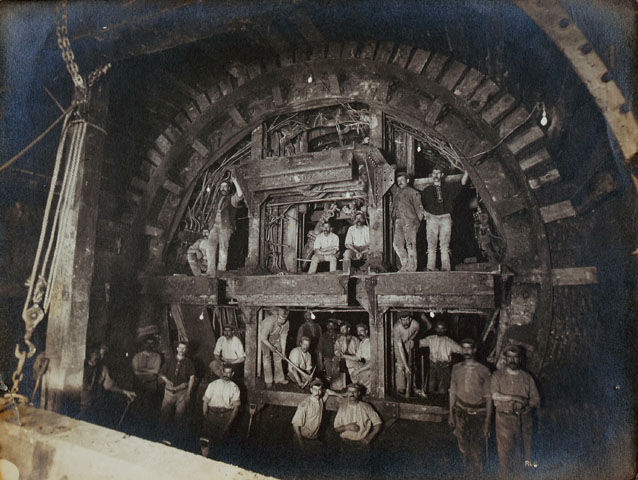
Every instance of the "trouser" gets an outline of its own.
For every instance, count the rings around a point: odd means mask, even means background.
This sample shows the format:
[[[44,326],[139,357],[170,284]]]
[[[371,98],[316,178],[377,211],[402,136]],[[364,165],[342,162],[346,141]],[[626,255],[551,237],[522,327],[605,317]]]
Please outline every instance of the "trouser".
[[[227,227],[222,227],[216,224],[215,224],[209,235],[209,245],[210,249],[207,256],[208,264],[208,274],[215,273],[215,266],[220,271],[226,271],[230,238],[232,234],[231,228]],[[219,252],[219,259],[216,258]]]
[[[499,461],[498,476],[499,480],[513,479],[522,477],[523,461],[521,457],[521,430],[525,453],[525,460],[531,460],[531,446],[532,420],[530,412],[519,415],[512,413],[505,413],[497,411],[495,423],[497,446]]]
[[[457,439],[458,447],[465,460],[469,460],[470,464],[470,469],[475,473],[482,471],[482,463],[485,438],[483,431],[486,416],[485,413],[479,413],[471,414],[467,411],[457,406],[454,410],[455,428],[453,432]]]
[[[225,410],[223,409],[214,409],[209,408],[203,422],[202,437],[210,440],[214,444],[218,445],[222,444],[224,440],[225,429],[232,415],[232,409]]]
[[[401,263],[401,267],[400,271],[411,272],[416,271],[417,265],[416,239],[419,226],[419,222],[414,222],[401,218],[396,218],[394,226],[394,232],[393,247]]]
[[[352,260],[367,260],[369,254],[365,253],[359,254],[353,250],[347,248],[343,256],[343,271],[347,273],[350,269]]]
[[[280,357],[273,355],[271,351],[267,347],[263,347],[262,352],[263,368],[264,380],[267,385],[272,385],[273,381],[273,362],[274,364],[274,382],[281,383],[285,381],[283,370],[282,360]]]
[[[187,260],[192,272],[194,276],[202,276],[207,270],[207,263],[205,258],[199,250],[189,250],[187,253]]]
[[[436,270],[436,262],[437,244],[439,245],[441,253],[441,270],[446,271],[451,271],[450,256],[450,251],[449,247],[450,243],[452,227],[452,218],[450,214],[436,215],[429,214],[427,218],[426,227],[426,236],[428,248],[427,259],[427,270]]]
[[[337,263],[337,259],[336,255],[328,255],[314,254],[311,259],[311,263],[309,269],[309,273],[316,273],[319,262],[326,261],[330,263],[330,272],[336,271]]]
[[[430,393],[447,394],[450,384],[450,378],[451,374],[450,369],[450,363],[444,362],[436,362],[430,361],[429,378],[428,384]]]
[[[188,389],[184,388],[174,392],[165,387],[164,395],[160,411],[160,418],[163,423],[168,422],[174,411],[174,421],[177,422],[181,421],[184,416],[187,406],[187,393]]]
[[[331,358],[323,357],[323,363],[325,374],[328,377],[334,378],[340,373],[339,366],[339,361],[333,357]]]
[[[407,387],[407,383],[409,376],[406,371],[403,363],[398,359],[395,363],[395,386],[397,391],[405,391]]]

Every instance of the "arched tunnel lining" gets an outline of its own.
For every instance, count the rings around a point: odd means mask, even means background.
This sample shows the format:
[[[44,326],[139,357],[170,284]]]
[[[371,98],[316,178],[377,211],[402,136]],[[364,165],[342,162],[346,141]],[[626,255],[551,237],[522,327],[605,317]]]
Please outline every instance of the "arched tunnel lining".
[[[540,368],[551,321],[551,291],[549,250],[540,216],[529,185],[514,155],[523,152],[524,158],[533,157],[542,147],[542,131],[526,122],[530,116],[513,98],[479,73],[443,56],[403,46],[375,50],[371,53],[364,47],[349,58],[306,60],[282,55],[278,65],[252,65],[237,70],[239,77],[210,87],[205,98],[184,107],[187,115],[181,114],[156,141],[156,149],[149,152],[149,158],[155,165],[137,217],[137,229],[150,224],[163,230],[161,236],[150,239],[151,256],[157,264],[181,217],[191,186],[201,171],[213,163],[269,116],[342,102],[359,101],[399,119],[418,131],[445,139],[457,149],[463,157],[480,159],[475,163],[463,161],[508,246],[507,264],[515,274],[512,308],[513,327],[507,337],[532,351],[530,368]],[[187,186],[176,193],[163,187],[167,179]],[[319,80],[310,86],[306,80],[309,70]],[[203,149],[199,148],[203,138],[212,139]],[[169,172],[179,172],[176,178],[167,176]],[[143,212],[158,212],[150,218]],[[534,274],[536,279],[530,282],[527,278]]]

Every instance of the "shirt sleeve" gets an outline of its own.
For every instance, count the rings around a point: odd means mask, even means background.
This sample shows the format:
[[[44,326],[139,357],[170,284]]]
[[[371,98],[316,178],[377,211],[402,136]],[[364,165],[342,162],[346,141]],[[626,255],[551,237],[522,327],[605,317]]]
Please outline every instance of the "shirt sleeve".
[[[330,238],[330,246],[338,249],[339,247],[339,238],[336,234],[332,234],[332,235]]]
[[[430,348],[430,342],[431,336],[427,336],[429,337],[424,338],[419,341],[419,345],[422,347],[425,347]]]
[[[345,244],[346,246],[354,244],[352,231],[353,227],[349,227],[346,235]]]
[[[372,406],[366,403],[363,403],[364,407],[369,418],[373,426],[379,425],[383,423],[382,420],[378,414],[373,408]]]
[[[268,339],[268,338],[272,324],[270,320],[270,317],[266,317],[261,323],[259,326],[259,338],[260,342]]]
[[[212,381],[207,387],[205,393],[203,397],[203,401],[207,403],[209,403],[212,397]]]
[[[305,401],[302,401],[298,406],[292,419],[291,424],[300,428],[305,425],[306,411],[305,405]]]
[[[224,338],[225,337],[221,337],[217,339],[217,340],[213,354],[216,355],[220,355],[222,347],[222,338]]]
[[[300,362],[298,361],[300,360],[299,355],[299,350],[296,348],[292,350],[289,355],[289,360],[296,365],[299,365]]]
[[[458,353],[458,354],[462,353],[462,347],[456,342],[448,337],[449,342],[450,350],[452,353]]]
[[[491,376],[489,380],[490,384],[490,394],[493,395],[496,393],[501,393],[500,390],[500,384],[499,377],[497,372],[494,372]]]
[[[531,375],[528,375],[530,386],[529,385],[530,394],[530,398],[529,402],[531,407],[536,407],[540,406],[540,396],[537,387],[533,378]]]
[[[245,357],[245,351],[242,343],[240,339],[236,337],[234,337],[236,341],[235,342],[235,349],[238,356],[239,357]]]
[[[320,234],[318,234],[315,239],[314,242],[313,247],[315,250],[319,250],[321,247]]]
[[[241,197],[236,193],[234,193],[231,197],[231,205],[236,208],[236,206],[237,208],[243,199],[243,196]]]
[[[235,407],[239,406],[240,404],[240,392],[239,387],[235,384],[233,382],[233,387],[232,392],[230,398],[230,403]]]
[[[344,414],[342,413],[344,409],[340,407],[338,410],[334,420],[334,428],[337,428],[345,425],[346,423],[345,424]]]

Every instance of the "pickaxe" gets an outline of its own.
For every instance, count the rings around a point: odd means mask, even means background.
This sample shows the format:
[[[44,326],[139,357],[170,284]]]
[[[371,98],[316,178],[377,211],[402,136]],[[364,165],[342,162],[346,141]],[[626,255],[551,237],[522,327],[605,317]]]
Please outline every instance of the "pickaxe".
[[[285,361],[295,369],[302,376],[307,378],[306,382],[301,386],[301,389],[305,389],[310,382],[313,378],[316,369],[316,365],[310,374],[309,374],[295,364],[286,357],[280,352],[271,345],[270,343],[262,341],[262,344],[268,348],[277,356]]]

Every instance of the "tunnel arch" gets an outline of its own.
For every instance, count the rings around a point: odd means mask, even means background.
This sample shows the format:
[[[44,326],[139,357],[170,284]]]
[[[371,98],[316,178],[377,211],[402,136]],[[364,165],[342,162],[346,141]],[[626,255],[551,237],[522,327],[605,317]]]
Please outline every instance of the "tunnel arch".
[[[503,263],[511,281],[505,340],[521,344],[530,352],[528,367],[537,372],[541,369],[548,343],[552,317],[551,257],[542,214],[533,192],[544,184],[559,181],[560,177],[544,147],[544,134],[524,105],[482,73],[442,54],[391,43],[368,42],[322,45],[281,55],[269,63],[233,64],[228,70],[228,76],[207,86],[204,93],[195,96],[157,138],[146,159],[141,177],[149,176],[142,195],[132,207],[135,211],[129,253],[138,252],[143,244],[147,259],[138,268],[149,275],[161,268],[163,253],[172,238],[198,176],[270,116],[352,101],[365,103],[380,113],[397,119],[419,132],[447,141],[461,154],[464,165],[507,245],[507,256]],[[546,170],[545,176],[529,176],[530,167],[541,164]],[[139,178],[132,188],[139,191]]]

